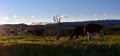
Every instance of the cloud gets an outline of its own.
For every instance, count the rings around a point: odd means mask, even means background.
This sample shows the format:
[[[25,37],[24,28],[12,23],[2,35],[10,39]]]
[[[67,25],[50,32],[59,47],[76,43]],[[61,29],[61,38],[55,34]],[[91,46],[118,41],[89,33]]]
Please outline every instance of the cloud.
[[[82,14],[80,14],[80,17],[85,18],[86,16]]]
[[[92,15],[95,17],[98,16],[96,13]]]
[[[6,20],[10,18],[7,16],[5,18],[4,16],[2,20]]]
[[[17,16],[18,15],[13,15],[13,18],[16,18]]]
[[[10,18],[7,16],[5,17],[1,17],[0,20],[6,20]]]
[[[66,15],[63,15],[59,16],[59,18],[65,18],[69,16]]]
[[[32,16],[29,18],[34,18],[36,16]]]
[[[108,13],[104,13],[104,16],[108,16],[109,14]]]

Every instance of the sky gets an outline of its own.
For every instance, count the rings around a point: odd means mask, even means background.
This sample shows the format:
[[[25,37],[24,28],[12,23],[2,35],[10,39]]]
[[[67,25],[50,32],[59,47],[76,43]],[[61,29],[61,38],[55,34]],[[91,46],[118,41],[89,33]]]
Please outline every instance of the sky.
[[[97,20],[114,19],[120,19],[120,0],[0,0],[0,24],[4,24],[4,23],[6,24],[11,23],[13,24],[18,23],[22,23],[39,22],[54,22],[53,17],[55,16],[59,16],[66,15],[67,17],[62,19],[61,21],[64,22],[84,21],[93,20]]]

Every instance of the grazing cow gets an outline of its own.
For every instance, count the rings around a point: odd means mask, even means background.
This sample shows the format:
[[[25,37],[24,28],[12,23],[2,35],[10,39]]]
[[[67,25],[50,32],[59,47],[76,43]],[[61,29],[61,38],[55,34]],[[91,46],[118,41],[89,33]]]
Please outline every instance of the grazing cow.
[[[27,30],[28,35],[34,35],[34,31],[32,30]]]
[[[28,32],[28,34],[37,36],[41,36],[42,37],[45,31],[46,30],[35,29],[37,30],[30,30],[26,31]]]
[[[86,26],[79,26],[75,27],[71,36],[70,35],[70,40],[73,40],[75,36],[77,38],[80,36],[78,35],[83,35],[84,36],[86,32],[88,36],[88,40],[91,41],[94,33],[99,33],[100,39],[101,40],[103,40],[104,35],[103,34],[103,26],[99,24],[89,23],[91,24],[87,24]]]
[[[84,36],[85,34],[84,30],[85,32],[85,27],[83,26],[78,26],[74,28],[73,31],[72,35],[70,36],[70,40],[73,40],[75,36],[76,39],[79,38],[79,34],[80,35]]]
[[[86,27],[86,31],[88,35],[88,40],[92,40],[93,34],[95,33],[99,33],[100,39],[101,40],[103,40],[104,35],[103,34],[103,26],[99,24],[95,24],[91,23],[92,24],[88,24]]]
[[[34,34],[37,36],[41,36],[42,37],[44,33],[44,30],[42,30],[36,29],[35,31],[34,29]]]
[[[14,35],[18,35],[18,29],[14,28],[10,28],[12,29],[9,29],[5,32],[9,32],[7,33]]]

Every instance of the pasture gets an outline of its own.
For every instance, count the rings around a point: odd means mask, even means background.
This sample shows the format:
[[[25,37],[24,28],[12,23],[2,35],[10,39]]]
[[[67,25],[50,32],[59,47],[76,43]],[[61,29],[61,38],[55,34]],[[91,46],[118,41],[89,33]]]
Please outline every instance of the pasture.
[[[78,39],[77,39],[72,43],[68,41],[68,37],[61,37],[59,44],[56,44],[55,40],[56,40],[55,36],[46,36],[42,37],[36,36],[23,36],[25,37],[17,36],[13,36],[13,37],[16,41],[16,43],[14,43],[5,36],[0,36],[0,56],[120,56],[120,35],[107,35],[105,36],[103,41],[99,41],[99,40],[98,36],[94,36],[93,41],[88,41],[87,36],[83,37],[81,37]]]

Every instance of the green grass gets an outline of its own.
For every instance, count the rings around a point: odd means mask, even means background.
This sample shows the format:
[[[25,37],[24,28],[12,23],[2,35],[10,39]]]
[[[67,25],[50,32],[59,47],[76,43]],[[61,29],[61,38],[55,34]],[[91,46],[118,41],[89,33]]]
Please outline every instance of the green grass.
[[[34,36],[27,36],[23,37],[19,36],[13,36],[13,37],[16,41],[18,43],[14,43],[5,36],[1,36],[0,41],[0,56],[120,56],[120,35],[109,35],[105,36],[105,37],[103,41],[99,41],[99,40],[98,36],[94,36],[93,41],[89,41],[87,40],[87,36],[83,37],[81,37],[78,39],[77,39],[72,43],[67,40],[70,38],[66,37],[61,37],[60,42],[59,40],[59,44],[56,44],[55,37],[56,36],[47,36],[40,38],[42,37]]]

